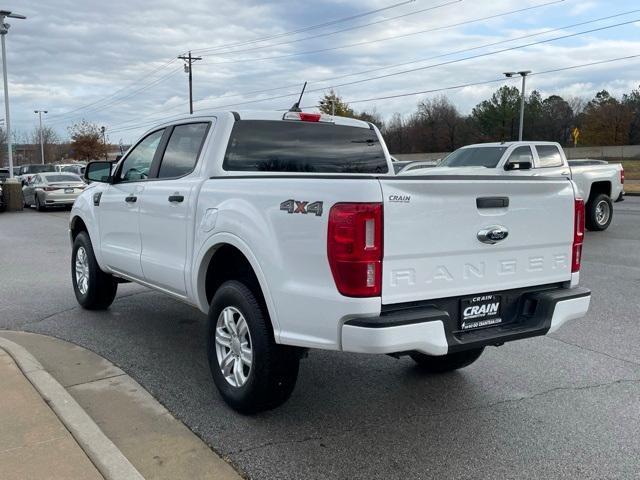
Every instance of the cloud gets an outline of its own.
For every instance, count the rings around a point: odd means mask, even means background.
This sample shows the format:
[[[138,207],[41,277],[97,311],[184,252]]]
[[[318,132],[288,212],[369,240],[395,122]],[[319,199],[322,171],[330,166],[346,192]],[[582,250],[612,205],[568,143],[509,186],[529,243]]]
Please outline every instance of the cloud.
[[[7,37],[12,115],[15,128],[26,132],[35,126],[34,108],[46,108],[51,112],[45,120],[64,136],[67,126],[82,117],[108,127],[112,141],[131,141],[155,121],[187,112],[187,80],[182,63],[176,56],[190,49],[204,57],[193,65],[196,110],[231,105],[225,108],[274,109],[289,108],[304,81],[310,81],[304,105],[314,105],[323,93],[310,90],[443,62],[504,48],[507,44],[391,68],[387,66],[420,60],[632,9],[626,1],[567,1],[522,13],[444,29],[444,26],[540,4],[546,0],[495,0],[489,3],[470,0],[388,22],[314,38],[305,38],[420,10],[444,1],[421,0],[360,19],[286,36],[282,33],[393,4],[394,0],[328,0],[316,2],[230,0],[154,1],[153,6],[142,0],[83,1],[77,0],[28,1],[6,6],[28,16],[26,21],[15,20]],[[637,30],[631,25],[569,39],[337,88],[347,101],[443,87],[499,78],[504,70],[525,69],[540,71],[640,52]],[[589,97],[604,87],[620,95],[640,82],[640,60],[531,77],[529,86],[545,92]],[[430,94],[353,105],[358,110],[375,108],[385,117],[413,112],[418,101]],[[467,112],[501,84],[491,84],[446,92],[462,112]],[[346,48],[316,51],[379,39],[387,40]],[[386,67],[379,71],[346,77],[351,73]],[[630,16],[597,24],[602,25],[639,17]],[[288,94],[292,97],[266,99]],[[414,34],[431,28],[433,32]],[[267,36],[270,40],[255,42]]]

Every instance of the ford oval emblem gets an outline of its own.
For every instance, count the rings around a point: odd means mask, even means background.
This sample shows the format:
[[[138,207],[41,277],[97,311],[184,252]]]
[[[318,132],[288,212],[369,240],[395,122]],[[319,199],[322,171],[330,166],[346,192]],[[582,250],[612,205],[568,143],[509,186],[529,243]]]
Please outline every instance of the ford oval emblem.
[[[487,227],[481,230],[477,233],[477,237],[480,242],[488,244],[495,244],[507,238],[509,233],[506,227],[497,225],[493,226]]]

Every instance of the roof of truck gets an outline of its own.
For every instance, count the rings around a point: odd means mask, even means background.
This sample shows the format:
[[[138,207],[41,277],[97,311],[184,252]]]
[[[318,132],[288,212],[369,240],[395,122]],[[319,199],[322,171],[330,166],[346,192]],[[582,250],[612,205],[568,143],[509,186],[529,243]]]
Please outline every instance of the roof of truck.
[[[241,120],[274,120],[272,121],[282,120],[287,111],[271,111],[249,110],[227,110],[225,111],[218,111],[205,114],[198,114],[177,116],[164,122],[160,122],[147,131],[149,131],[164,126],[187,121],[191,122],[199,120],[204,120],[222,116],[235,115]],[[327,118],[332,118],[332,123],[338,125],[350,126],[364,128],[370,128],[370,123],[361,120],[345,117],[322,114]],[[304,113],[321,113],[317,112],[305,111]]]
[[[559,144],[555,142],[543,141],[511,141],[509,142],[494,142],[482,143],[467,145],[461,148],[491,147],[506,147],[508,148],[512,146],[523,145],[553,145],[557,146]]]

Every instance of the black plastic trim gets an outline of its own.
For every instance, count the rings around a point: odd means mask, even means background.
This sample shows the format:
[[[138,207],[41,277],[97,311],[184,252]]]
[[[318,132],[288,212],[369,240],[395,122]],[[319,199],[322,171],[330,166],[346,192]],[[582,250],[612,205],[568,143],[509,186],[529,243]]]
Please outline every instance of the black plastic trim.
[[[509,206],[509,197],[477,197],[476,200],[476,205],[478,209],[499,208],[505,208]]]
[[[231,112],[234,117],[235,121],[239,121],[241,118],[238,112],[234,111]]]

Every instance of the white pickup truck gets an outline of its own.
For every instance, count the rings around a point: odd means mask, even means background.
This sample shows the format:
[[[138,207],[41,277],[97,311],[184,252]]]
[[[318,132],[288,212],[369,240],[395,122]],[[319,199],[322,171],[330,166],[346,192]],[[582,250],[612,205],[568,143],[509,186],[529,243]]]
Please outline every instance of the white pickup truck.
[[[568,161],[561,146],[554,142],[543,142],[524,141],[520,142],[486,143],[465,146],[449,154],[434,168],[417,168],[411,164],[402,171],[402,175],[447,175],[456,174],[460,175],[477,174],[479,168],[482,174],[495,174],[509,177],[523,175],[565,176],[571,178],[577,186],[577,194],[586,201],[586,227],[590,230],[600,231],[608,228],[613,218],[613,202],[624,200],[624,171],[622,165],[594,160],[576,160]]]
[[[583,201],[576,196],[574,183],[563,177],[437,176],[406,177],[394,176],[388,151],[376,127],[358,120],[308,113],[223,112],[208,117],[195,116],[158,126],[143,136],[112,170],[109,162],[90,162],[84,176],[93,183],[77,199],[70,216],[72,282],[78,302],[87,309],[107,309],[114,299],[119,281],[134,281],[192,305],[209,316],[208,355],[213,379],[227,404],[246,414],[275,407],[288,399],[295,385],[299,361],[310,348],[393,355],[409,355],[427,372],[443,372],[463,367],[477,360],[485,347],[553,332],[567,321],[586,315],[591,291],[578,286],[584,223]]]

